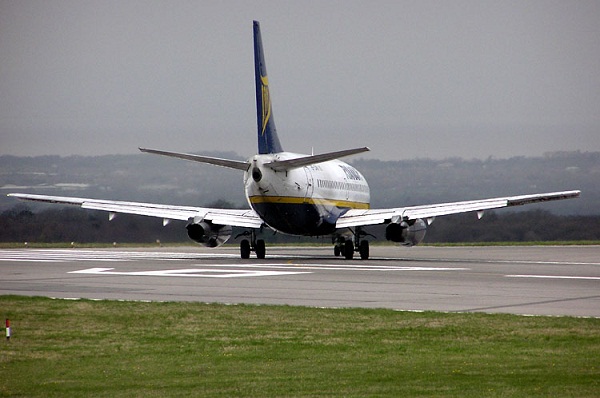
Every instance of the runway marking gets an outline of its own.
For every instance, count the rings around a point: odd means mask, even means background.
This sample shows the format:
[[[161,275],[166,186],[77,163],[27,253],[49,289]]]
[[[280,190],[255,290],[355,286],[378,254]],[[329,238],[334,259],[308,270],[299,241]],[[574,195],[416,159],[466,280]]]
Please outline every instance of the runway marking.
[[[230,258],[239,259],[239,253],[195,252],[144,251],[108,250],[68,249],[6,249],[0,251],[0,261],[23,262],[58,262],[81,261],[115,262],[149,260],[171,261],[190,260],[197,260],[209,258]],[[275,259],[280,258],[291,258],[295,259],[310,258],[310,256],[300,255],[278,255],[269,255],[269,258]]]
[[[121,251],[105,250],[107,251],[98,250],[63,249],[10,249],[6,250],[0,250],[0,261],[44,262],[92,261],[113,262],[151,260],[175,261],[182,260],[193,260],[204,259],[208,257],[215,258],[238,258],[239,254],[215,253],[202,253],[198,252],[192,253],[149,251]]]
[[[127,276],[149,276],[182,277],[225,278],[254,277],[275,276],[309,274],[316,270],[340,270],[363,271],[377,271],[381,272],[398,271],[453,271],[468,270],[468,268],[412,267],[389,267],[367,266],[333,266],[325,264],[314,264],[265,263],[261,264],[216,264],[212,265],[208,264],[198,265],[198,268],[166,270],[142,271],[114,271],[114,268],[93,268],[67,272],[71,274],[112,275]]]
[[[207,269],[202,269],[198,268],[192,269],[161,270],[151,271],[139,271],[133,272],[111,271],[115,268],[92,268],[83,270],[68,272],[71,274],[96,274],[109,275],[132,276],[152,276],[175,277],[191,277],[214,278],[226,278],[249,277],[274,276],[300,274],[305,274],[311,272],[283,271],[239,270]]]
[[[551,279],[565,279],[586,280],[600,280],[600,277],[582,276],[571,276],[549,275],[505,275],[506,277],[517,278],[528,278]]]
[[[105,250],[69,249],[8,249],[0,251],[0,261],[54,263],[79,261],[110,262],[147,261],[162,261],[203,260],[208,258],[223,259],[239,259],[239,253],[224,253],[188,252],[184,253],[178,252],[144,251]],[[397,271],[452,271],[469,270],[469,268],[449,267],[390,266],[382,265],[352,264],[324,264],[296,263],[292,260],[285,263],[257,263],[252,260],[253,264],[232,264],[198,265],[200,267],[218,267],[229,268],[233,267],[244,268],[282,268],[288,270],[292,269],[313,270],[345,270],[390,272]],[[305,260],[311,256],[285,255],[271,255],[272,259],[284,258],[288,259]]]
[[[108,262],[139,261],[165,261],[198,260],[210,258],[233,259],[239,259],[239,253],[193,252],[158,251],[134,251],[109,249],[105,250],[69,248],[71,249],[6,249],[0,250],[0,261],[23,262],[56,262],[83,261]],[[554,265],[600,265],[599,262],[546,261],[518,260],[510,260],[439,258],[401,258],[373,257],[373,261],[402,261],[436,263],[458,263],[523,264]],[[269,259],[306,259],[315,258],[308,255],[278,254],[270,254]],[[352,267],[363,268],[365,265],[347,265],[342,266],[344,270]],[[423,270],[432,270],[425,266]],[[414,270],[419,270],[414,267],[408,267]]]
[[[291,263],[255,263],[253,264],[215,264],[214,267],[232,267],[255,268],[295,269],[318,270],[334,270],[357,271],[379,271],[383,272],[398,271],[461,271],[470,270],[470,268],[456,267],[428,267],[406,266],[390,266],[368,265],[357,265],[347,264],[343,265],[333,264]],[[214,265],[203,264],[197,266],[212,266]]]

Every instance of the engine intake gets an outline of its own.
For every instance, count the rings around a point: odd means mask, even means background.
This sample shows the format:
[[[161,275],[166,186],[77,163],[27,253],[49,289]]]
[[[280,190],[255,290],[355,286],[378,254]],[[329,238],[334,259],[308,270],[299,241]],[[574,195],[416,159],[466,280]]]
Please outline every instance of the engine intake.
[[[200,222],[195,222],[189,223],[186,227],[189,238],[196,242],[205,245],[203,246],[214,248],[222,245],[231,237],[232,231],[232,227],[228,225],[216,225],[205,221]]]
[[[386,239],[403,245],[409,247],[419,244],[423,240],[426,233],[426,223],[421,219],[415,219],[417,220],[403,221],[400,223],[393,223],[388,225],[386,229]]]

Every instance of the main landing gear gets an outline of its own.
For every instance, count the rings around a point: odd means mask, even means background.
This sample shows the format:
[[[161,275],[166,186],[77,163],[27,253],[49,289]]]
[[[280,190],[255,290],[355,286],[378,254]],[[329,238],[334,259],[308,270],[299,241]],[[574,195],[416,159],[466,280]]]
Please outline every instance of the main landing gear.
[[[366,236],[373,236],[361,230],[358,226],[353,233],[354,239],[348,239],[343,236],[338,236],[334,244],[334,256],[340,256],[342,255],[349,260],[353,259],[355,251],[359,253],[362,260],[368,260],[370,253],[369,244],[368,240],[360,239]]]
[[[265,241],[261,239],[256,240],[256,234],[253,228],[251,231],[246,231],[243,233],[236,236],[236,238],[240,236],[249,236],[250,239],[243,239],[240,243],[240,254],[242,259],[249,259],[251,252],[255,252],[257,259],[264,259],[266,254],[266,248]]]
[[[359,254],[361,259],[365,260],[369,259],[370,252],[369,243],[364,237],[373,235],[367,233],[357,226],[354,231],[350,230],[354,237],[349,239],[343,236],[339,235],[334,239],[334,254],[336,257],[343,256],[349,260],[353,260],[355,252]],[[253,251],[258,259],[264,259],[266,254],[266,248],[265,241],[261,239],[256,239],[256,234],[254,229],[243,232],[234,238],[245,236],[250,239],[243,239],[240,243],[240,255],[242,259],[249,259]]]

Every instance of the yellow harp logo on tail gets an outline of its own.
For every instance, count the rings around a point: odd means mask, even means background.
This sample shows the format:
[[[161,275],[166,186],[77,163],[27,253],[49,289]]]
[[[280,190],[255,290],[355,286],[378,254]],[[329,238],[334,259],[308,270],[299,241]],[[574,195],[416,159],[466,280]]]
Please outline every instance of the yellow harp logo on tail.
[[[261,83],[262,109],[262,128],[261,135],[264,135],[267,125],[271,115],[271,109],[270,96],[268,86],[268,76],[260,76]]]

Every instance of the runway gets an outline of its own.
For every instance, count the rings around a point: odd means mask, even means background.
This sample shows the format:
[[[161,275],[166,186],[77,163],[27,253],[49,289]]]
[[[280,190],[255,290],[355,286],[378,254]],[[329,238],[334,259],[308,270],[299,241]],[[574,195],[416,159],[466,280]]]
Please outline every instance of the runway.
[[[600,246],[474,247],[415,247],[410,249],[388,246],[372,246],[371,259],[350,261],[333,257],[331,248],[268,247],[266,260],[240,260],[237,248],[208,249],[200,247],[137,249],[0,249],[0,294],[73,298],[162,301],[184,301],[292,305],[320,307],[346,307],[385,308],[414,311],[477,312],[600,317]]]

